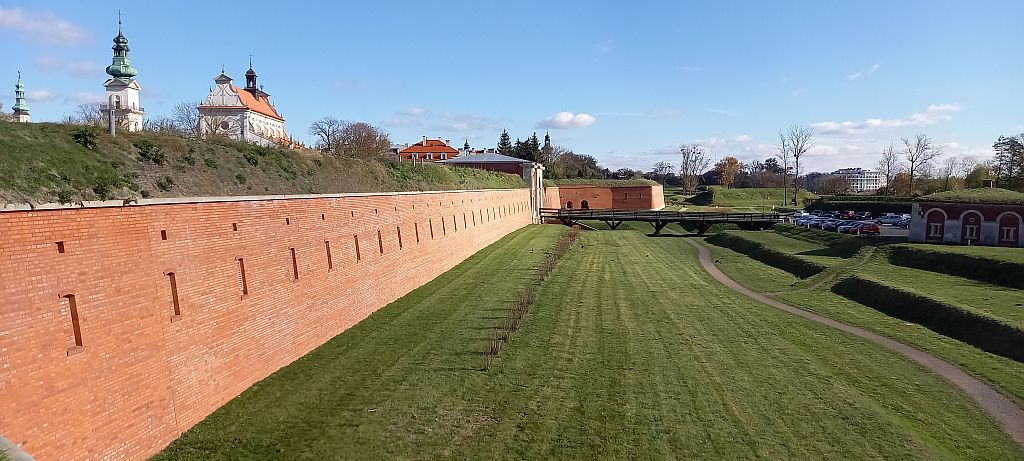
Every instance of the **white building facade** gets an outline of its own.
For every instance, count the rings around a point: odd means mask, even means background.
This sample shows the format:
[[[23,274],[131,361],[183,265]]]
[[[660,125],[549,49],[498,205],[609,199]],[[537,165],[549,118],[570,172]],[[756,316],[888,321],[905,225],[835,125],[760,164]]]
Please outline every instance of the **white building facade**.
[[[868,192],[873,192],[886,185],[883,177],[880,172],[872,170],[867,170],[860,168],[845,168],[830,173],[831,176],[840,177],[846,180],[851,191],[855,193]]]
[[[276,110],[269,100],[269,95],[256,85],[257,76],[251,65],[246,74],[246,88],[238,88],[232,84],[232,79],[223,72],[214,79],[215,85],[203,103],[198,107],[200,136],[221,135],[237,140],[266,146],[287,144],[291,142],[288,137],[285,126],[285,120]]]

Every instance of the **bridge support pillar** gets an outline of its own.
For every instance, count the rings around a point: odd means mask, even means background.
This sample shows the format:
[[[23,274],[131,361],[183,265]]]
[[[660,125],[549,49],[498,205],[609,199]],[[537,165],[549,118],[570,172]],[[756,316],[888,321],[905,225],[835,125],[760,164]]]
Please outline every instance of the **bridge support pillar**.
[[[704,222],[699,222],[698,224],[697,222],[697,227],[698,235],[704,235],[710,226],[708,223]]]
[[[651,223],[654,227],[655,230],[653,235],[660,235],[661,231],[669,222],[666,221],[662,221],[658,220],[660,221],[655,221]]]
[[[616,230],[618,226],[622,224],[623,221],[606,220],[608,221],[604,221],[609,227],[612,230]]]

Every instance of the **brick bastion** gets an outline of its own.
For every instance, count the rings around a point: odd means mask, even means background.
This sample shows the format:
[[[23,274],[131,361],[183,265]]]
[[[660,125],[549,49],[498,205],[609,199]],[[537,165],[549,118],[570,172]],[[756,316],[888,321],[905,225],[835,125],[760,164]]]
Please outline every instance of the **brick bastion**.
[[[529,189],[508,190],[146,200],[134,205],[106,202],[71,208],[0,211],[0,433],[38,460],[143,459],[159,451],[190,427],[258,381],[329,340],[382,307],[445,272],[479,250],[531,222]]]

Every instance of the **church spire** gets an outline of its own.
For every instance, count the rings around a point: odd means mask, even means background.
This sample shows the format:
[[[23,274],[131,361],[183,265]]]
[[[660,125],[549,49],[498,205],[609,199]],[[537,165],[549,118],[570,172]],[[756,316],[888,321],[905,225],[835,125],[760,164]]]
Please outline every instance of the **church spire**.
[[[13,109],[14,113],[22,112],[29,113],[29,108],[26,103],[24,86],[22,82],[20,70],[18,73],[18,79],[15,87],[16,93],[16,97]]]
[[[130,50],[127,39],[122,32],[122,24],[119,11],[118,28],[118,35],[113,39],[114,45],[112,49],[114,53],[111,65],[106,68],[106,73],[114,78],[129,79],[137,75],[137,70],[131,64],[128,54]]]
[[[250,53],[249,58],[249,68],[245,74],[246,78],[246,89],[251,89],[255,90],[259,88],[257,88],[257,75],[253,68],[252,61],[252,56]]]

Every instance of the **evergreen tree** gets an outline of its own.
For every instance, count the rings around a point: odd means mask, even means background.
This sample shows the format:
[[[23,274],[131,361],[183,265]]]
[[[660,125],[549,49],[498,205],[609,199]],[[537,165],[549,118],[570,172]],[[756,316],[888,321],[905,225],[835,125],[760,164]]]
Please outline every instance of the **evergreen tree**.
[[[510,140],[510,137],[506,130],[503,130],[498,142],[497,149],[497,153],[504,155],[513,155],[513,146]]]
[[[522,142],[518,137],[514,144],[510,155],[517,158],[522,159],[527,159],[528,152],[527,151],[527,143]]]
[[[524,159],[536,162],[542,162],[541,144],[535,131],[530,138],[526,142],[526,155]]]

